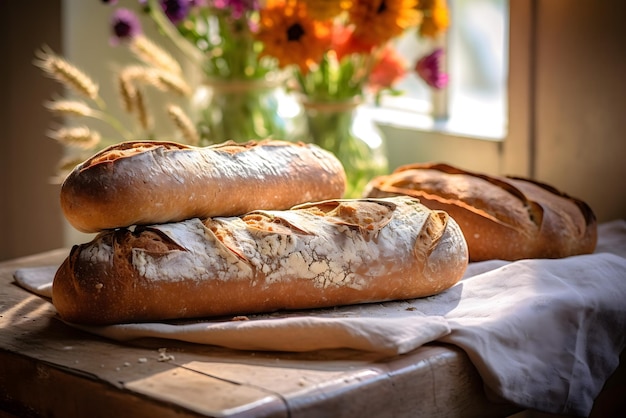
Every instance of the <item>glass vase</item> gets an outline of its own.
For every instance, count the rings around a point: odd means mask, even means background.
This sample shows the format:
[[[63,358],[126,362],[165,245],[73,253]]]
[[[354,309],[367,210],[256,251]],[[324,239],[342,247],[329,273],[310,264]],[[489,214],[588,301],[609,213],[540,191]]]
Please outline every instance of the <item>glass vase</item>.
[[[374,177],[387,173],[388,167],[384,138],[380,130],[368,116],[358,100],[352,100],[337,102],[312,102],[303,100],[302,104],[307,124],[307,142],[312,142],[333,153],[342,163],[346,172],[347,180],[347,189],[344,198],[357,198],[362,196],[366,184]]]
[[[251,140],[271,138],[288,140],[296,135],[297,128],[302,124],[297,121],[298,117],[302,117],[300,108],[297,102],[287,94],[280,81],[211,79],[205,79],[197,89],[192,100],[191,113],[199,132],[202,145],[206,145],[231,140],[242,143]]]

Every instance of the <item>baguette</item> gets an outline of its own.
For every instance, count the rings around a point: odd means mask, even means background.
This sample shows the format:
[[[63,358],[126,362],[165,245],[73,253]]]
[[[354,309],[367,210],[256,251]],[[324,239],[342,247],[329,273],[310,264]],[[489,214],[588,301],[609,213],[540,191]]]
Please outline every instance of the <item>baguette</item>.
[[[194,217],[231,216],[240,215],[256,209],[287,209],[296,204],[343,197],[346,181],[344,168],[334,155],[314,145],[270,140],[242,144],[231,142],[200,148],[169,142],[128,142],[115,145],[103,150],[78,166],[68,175],[62,186],[60,196],[62,210],[69,223],[82,232],[93,232],[138,224],[149,224],[179,221]]]
[[[410,197],[397,197],[386,199],[334,200],[300,205],[286,211],[254,211],[241,217],[195,218],[180,222],[101,232],[89,243],[75,246],[58,270],[53,281],[52,300],[61,318],[71,323],[104,324],[258,313],[287,309],[308,309],[369,302],[422,297],[439,293],[453,285],[461,278],[468,264],[467,246],[459,227],[445,212],[431,211]]]
[[[443,210],[449,213],[459,224],[465,236],[469,250],[470,261],[497,259],[513,261],[528,258],[558,258],[594,252],[597,240],[597,222],[593,211],[584,201],[572,197],[544,183],[519,177],[509,177],[491,176],[464,170],[445,164],[425,164],[403,165],[389,175],[376,177],[364,189],[364,197],[383,197],[397,195],[409,195],[417,198],[426,206],[434,210]]]

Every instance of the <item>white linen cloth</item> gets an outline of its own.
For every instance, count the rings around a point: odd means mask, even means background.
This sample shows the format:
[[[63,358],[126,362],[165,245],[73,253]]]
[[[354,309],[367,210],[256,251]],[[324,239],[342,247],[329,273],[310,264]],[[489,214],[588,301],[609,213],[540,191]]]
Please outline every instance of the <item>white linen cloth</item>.
[[[335,308],[248,316],[246,320],[224,321],[208,320],[116,325],[101,327],[78,327],[89,332],[121,341],[144,337],[164,338],[248,350],[301,351],[335,348],[349,348],[393,354],[406,353],[428,342],[437,341],[456,345],[466,352],[482,377],[487,388],[502,398],[523,407],[554,413],[587,416],[605,381],[618,366],[620,352],[626,348],[626,219],[599,225],[599,238],[596,253],[553,260],[539,259],[510,262],[496,260],[470,264],[464,278],[453,287],[438,295],[414,300],[347,306]],[[50,297],[52,279],[57,266],[42,268],[22,269],[15,272],[17,284],[43,297]]]

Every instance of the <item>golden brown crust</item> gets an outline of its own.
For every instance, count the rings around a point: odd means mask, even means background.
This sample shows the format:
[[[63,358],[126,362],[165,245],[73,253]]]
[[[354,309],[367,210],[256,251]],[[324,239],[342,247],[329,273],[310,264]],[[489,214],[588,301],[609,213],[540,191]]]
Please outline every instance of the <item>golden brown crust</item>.
[[[597,223],[594,213],[586,203],[563,193],[551,186],[530,179],[493,176],[466,171],[446,164],[425,163],[406,165],[398,168],[391,174],[373,179],[366,188],[364,195],[370,197],[380,197],[396,195],[409,195],[417,198],[429,208],[448,212],[460,225],[468,244],[471,261],[494,259],[515,260],[526,258],[558,258],[593,252],[597,241]]]
[[[244,144],[231,142],[200,148],[168,142],[137,141],[118,144],[103,150],[74,169],[63,183],[61,191],[61,206],[67,219],[74,227],[83,232],[93,232],[138,224],[147,224],[177,221],[197,217],[240,215],[255,209],[287,209],[298,203],[343,197],[345,189],[345,173],[341,164],[332,154],[313,145],[266,140]]]
[[[467,246],[459,227],[446,213],[429,210],[411,197],[385,199],[333,200],[302,205],[287,211],[256,211],[244,216],[212,218],[102,232],[92,242],[75,247],[57,272],[53,285],[53,302],[61,318],[76,323],[101,324],[243,314],[288,309],[302,309],[427,296],[438,293],[452,286],[462,277],[468,262]]]

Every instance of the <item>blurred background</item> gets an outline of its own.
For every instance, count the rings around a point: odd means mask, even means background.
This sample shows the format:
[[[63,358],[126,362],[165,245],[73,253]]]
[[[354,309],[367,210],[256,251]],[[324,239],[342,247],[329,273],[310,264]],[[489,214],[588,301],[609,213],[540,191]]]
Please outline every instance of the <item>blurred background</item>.
[[[452,27],[447,40],[449,51],[447,63],[451,78],[450,87],[436,101],[410,78],[404,86],[410,93],[371,111],[386,138],[390,168],[411,162],[439,161],[490,174],[509,174],[531,177],[550,184],[591,204],[600,222],[626,217],[626,194],[624,190],[626,147],[626,27],[623,23],[626,6],[619,0],[451,0]],[[64,221],[58,202],[60,184],[51,181],[64,149],[46,135],[51,126],[62,124],[42,106],[50,97],[61,97],[64,93],[59,84],[47,78],[33,64],[35,51],[46,44],[101,82],[102,95],[115,95],[110,73],[111,61],[123,59],[129,52],[109,46],[109,10],[98,1],[68,0],[11,1],[0,0],[0,51],[3,62],[0,71],[0,261],[78,243],[88,238],[75,232]],[[430,106],[436,106],[444,117],[433,117]],[[417,47],[408,43],[404,51],[408,55]]]

